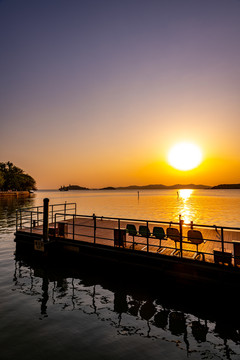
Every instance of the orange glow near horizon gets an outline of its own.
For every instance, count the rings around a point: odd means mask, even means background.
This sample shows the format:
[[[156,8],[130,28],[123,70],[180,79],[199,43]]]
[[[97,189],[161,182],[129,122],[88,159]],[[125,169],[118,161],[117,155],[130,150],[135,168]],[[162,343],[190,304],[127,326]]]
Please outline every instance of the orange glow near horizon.
[[[239,91],[240,75],[239,68],[240,48],[239,43],[240,23],[239,19],[240,1],[217,0],[175,1],[174,10],[171,1],[96,1],[96,10],[89,1],[70,1],[71,6],[65,1],[58,1],[57,15],[51,1],[41,0],[41,7],[47,15],[43,22],[38,10],[39,2],[33,2],[26,12],[25,6],[19,6],[19,0],[0,1],[1,37],[1,48],[8,49],[0,59],[1,85],[5,95],[0,97],[1,118],[0,123],[0,162],[10,161],[34,178],[38,189],[56,189],[63,185],[74,184],[88,188],[119,187],[138,185],[161,184],[165,185],[190,184],[214,186],[220,184],[240,184],[240,122]],[[198,154],[187,150],[184,155],[177,149],[170,165],[167,154],[175,144],[188,141],[199,146],[202,153],[202,162]],[[13,36],[12,23],[18,31]]]

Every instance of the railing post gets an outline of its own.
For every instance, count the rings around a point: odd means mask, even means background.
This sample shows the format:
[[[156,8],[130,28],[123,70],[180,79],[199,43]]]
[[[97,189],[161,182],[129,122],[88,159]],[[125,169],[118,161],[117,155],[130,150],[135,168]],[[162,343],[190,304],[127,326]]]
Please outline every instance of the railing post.
[[[64,207],[64,221],[66,218],[66,202],[65,200]]]
[[[39,207],[37,207],[37,226],[39,226]]]
[[[118,246],[120,247],[121,242],[121,238],[120,225],[120,219],[118,219]]]
[[[148,221],[146,222],[147,226],[147,252],[149,252],[149,240],[148,227]]]
[[[32,227],[33,223],[32,214],[32,210],[31,213],[30,219],[31,223],[30,231],[32,234]]]
[[[97,215],[93,214],[94,228],[94,245],[96,242],[96,216]]]
[[[73,239],[74,241],[75,227],[75,215],[73,215]]]
[[[20,208],[20,229],[22,229],[22,210]]]
[[[44,199],[43,217],[43,239],[45,242],[48,241],[49,222],[49,199],[47,198]]]
[[[55,236],[59,235],[57,233],[56,225],[57,227],[57,222],[56,217],[57,219],[57,213],[55,213],[54,218],[54,232]]]
[[[221,238],[222,248],[222,252],[224,252],[224,238],[223,227],[221,227]]]
[[[51,205],[52,211],[52,218],[51,216],[52,220],[52,224],[53,222],[53,205]]]
[[[18,212],[20,211],[16,210],[16,232],[18,229]]]
[[[183,220],[181,219],[181,215],[179,215],[179,220],[180,234],[180,256],[182,259],[182,243],[183,237],[182,233],[183,234],[182,230]]]

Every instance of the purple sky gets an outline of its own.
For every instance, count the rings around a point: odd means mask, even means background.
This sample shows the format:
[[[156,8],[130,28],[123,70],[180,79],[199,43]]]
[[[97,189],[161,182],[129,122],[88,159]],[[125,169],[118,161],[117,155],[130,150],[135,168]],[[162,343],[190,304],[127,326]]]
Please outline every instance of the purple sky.
[[[94,0],[1,0],[0,8],[0,161],[11,161],[31,174],[37,181],[38,188],[51,188],[70,183],[93,187],[110,185],[117,186],[132,184],[192,182],[211,184],[226,182],[240,182],[240,1],[236,0]],[[166,161],[167,152],[177,141],[193,141],[203,149],[204,162],[198,172],[184,173],[173,171]]]

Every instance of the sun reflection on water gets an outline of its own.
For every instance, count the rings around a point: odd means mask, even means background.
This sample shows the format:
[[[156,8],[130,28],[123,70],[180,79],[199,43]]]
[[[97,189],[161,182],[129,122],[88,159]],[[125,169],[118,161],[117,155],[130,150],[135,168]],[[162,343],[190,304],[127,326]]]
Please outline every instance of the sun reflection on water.
[[[190,203],[191,197],[194,191],[193,189],[180,189],[178,192],[179,206],[179,210],[182,218],[186,224],[188,224],[195,219],[193,219],[194,215],[192,211],[193,209]]]

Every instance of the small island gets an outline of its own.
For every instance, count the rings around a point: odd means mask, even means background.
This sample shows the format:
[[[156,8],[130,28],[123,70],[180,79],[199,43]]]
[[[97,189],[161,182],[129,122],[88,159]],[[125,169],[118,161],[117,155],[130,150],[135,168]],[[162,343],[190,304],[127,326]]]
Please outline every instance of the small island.
[[[17,195],[27,196],[36,189],[36,182],[30,175],[25,173],[23,170],[16,166],[12,163],[8,161],[9,162],[3,163],[5,162],[0,162],[0,196],[4,196]]]
[[[219,185],[212,187],[212,189],[240,189],[240,184],[219,184]]]
[[[88,188],[77,185],[70,185],[66,186],[64,185],[60,187],[59,190],[59,191],[63,191],[76,190],[89,190]]]

